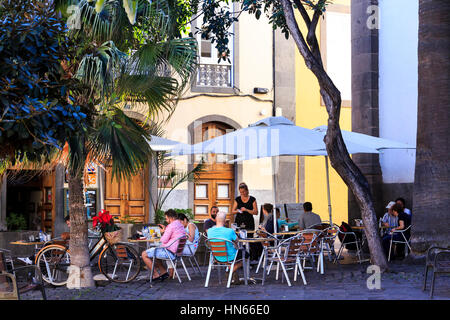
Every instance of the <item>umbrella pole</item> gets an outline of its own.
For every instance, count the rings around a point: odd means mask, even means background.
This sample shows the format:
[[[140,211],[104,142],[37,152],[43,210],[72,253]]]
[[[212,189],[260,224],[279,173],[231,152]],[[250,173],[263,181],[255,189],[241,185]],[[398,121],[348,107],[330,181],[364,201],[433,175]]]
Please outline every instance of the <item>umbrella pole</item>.
[[[277,227],[276,208],[276,183],[275,164],[275,157],[272,157],[272,166],[273,184],[273,190],[274,190],[273,194],[274,200],[273,213],[272,212],[273,217],[274,233],[276,233],[278,232]]]
[[[327,187],[327,191],[328,205],[329,217],[330,225],[332,225],[332,209],[330,195],[330,190],[329,173],[328,156],[325,156],[325,161],[326,175]]]

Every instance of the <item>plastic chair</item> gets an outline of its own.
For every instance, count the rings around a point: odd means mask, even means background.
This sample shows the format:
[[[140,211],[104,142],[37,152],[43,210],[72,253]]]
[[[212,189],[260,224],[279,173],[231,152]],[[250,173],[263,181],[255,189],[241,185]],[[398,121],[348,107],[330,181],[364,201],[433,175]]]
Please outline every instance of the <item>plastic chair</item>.
[[[429,267],[433,270],[433,275],[431,283],[430,295],[430,299],[433,298],[435,278],[436,274],[450,274],[450,248],[446,248],[442,247],[432,246],[427,250],[423,286],[422,290],[424,291],[426,290],[427,276]]]
[[[187,240],[186,236],[183,235],[174,240],[170,243],[164,246],[159,247],[155,248],[155,252],[152,260],[152,266],[150,274],[150,284],[152,281],[157,250],[163,250],[168,258],[160,259],[166,261],[170,261],[171,265],[174,270],[173,279],[176,275],[180,283],[182,283],[181,279],[178,273],[176,268],[178,261],[180,261],[190,282],[191,279],[186,267],[182,258],[182,253]],[[170,254],[167,248],[177,241],[179,241],[178,245],[177,250],[173,259],[172,259]]]
[[[206,238],[206,243],[210,250],[210,257],[206,279],[205,283],[205,287],[208,287],[210,277],[212,268],[217,267],[219,274],[219,283],[221,282],[220,273],[220,268],[229,268],[229,272],[227,284],[227,288],[230,288],[232,276],[235,263],[243,260],[244,254],[243,254],[241,259],[237,259],[237,256],[240,249],[231,241],[226,239],[216,238]],[[228,248],[227,244],[231,244],[236,250],[233,258],[231,261],[228,252]],[[220,257],[226,257],[226,261],[220,261]],[[247,277],[246,273],[246,269],[244,266],[244,277]]]
[[[410,248],[409,240],[406,238],[405,233],[406,232],[411,228],[411,225],[406,228],[407,229],[401,230],[396,230],[392,232],[391,237],[389,251],[388,261],[390,261],[391,251],[393,242],[394,243],[402,243],[407,245],[407,247],[405,245],[405,255],[409,254],[407,249],[408,247],[411,252],[411,246]],[[394,235],[396,234],[401,234],[403,239],[404,240],[394,240]]]

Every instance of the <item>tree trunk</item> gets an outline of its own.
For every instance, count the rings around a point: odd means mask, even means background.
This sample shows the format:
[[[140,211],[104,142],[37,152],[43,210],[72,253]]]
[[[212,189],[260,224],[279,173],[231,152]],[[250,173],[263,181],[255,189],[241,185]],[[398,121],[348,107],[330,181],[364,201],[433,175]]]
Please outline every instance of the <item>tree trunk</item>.
[[[450,104],[450,62],[449,58],[450,46],[450,2],[446,0],[419,0],[419,37],[418,60],[419,67],[418,94],[418,116],[416,157],[414,191],[413,197],[414,201],[411,234],[411,242],[414,253],[423,254],[431,245],[449,246],[450,242],[450,214],[449,210],[450,204],[450,173],[449,160],[450,112],[449,108]]]
[[[296,22],[292,7],[292,3],[288,0],[281,0],[287,25],[300,53],[303,57],[307,67],[311,70],[318,80],[320,88],[320,92],[326,106],[327,112],[329,116],[327,133],[324,140],[326,145],[328,155],[332,166],[350,189],[354,195],[361,211],[365,227],[365,231],[371,256],[372,263],[379,266],[382,271],[386,271],[388,266],[377,229],[377,220],[368,182],[362,173],[352,160],[349,155],[342,137],[339,125],[341,102],[341,94],[327,74],[322,65],[321,59],[319,55],[314,56],[309,49]]]
[[[71,259],[71,263],[67,287],[70,289],[75,289],[91,287],[95,286],[90,266],[89,252],[88,247],[88,229],[87,218],[84,204],[82,171],[75,174],[69,171],[69,193],[70,229],[70,243],[69,247]]]

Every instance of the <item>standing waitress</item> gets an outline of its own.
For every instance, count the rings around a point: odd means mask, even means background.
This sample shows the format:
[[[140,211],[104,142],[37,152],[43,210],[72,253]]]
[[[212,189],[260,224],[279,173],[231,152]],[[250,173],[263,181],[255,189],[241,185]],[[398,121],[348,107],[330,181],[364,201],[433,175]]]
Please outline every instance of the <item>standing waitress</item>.
[[[253,196],[249,196],[249,192],[248,187],[243,181],[238,187],[240,195],[235,199],[231,213],[236,215],[234,222],[238,228],[242,228],[248,230],[255,230],[254,216],[258,214],[258,212],[256,200]],[[253,261],[258,260],[259,256],[259,250],[250,244],[250,260]],[[247,237],[252,238],[254,234],[248,234]]]

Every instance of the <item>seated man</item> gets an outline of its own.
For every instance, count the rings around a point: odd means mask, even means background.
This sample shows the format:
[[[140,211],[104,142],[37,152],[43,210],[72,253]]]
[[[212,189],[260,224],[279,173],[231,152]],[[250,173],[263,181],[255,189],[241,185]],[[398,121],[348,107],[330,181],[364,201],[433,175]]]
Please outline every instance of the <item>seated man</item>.
[[[152,266],[152,258],[156,257],[152,281],[153,280],[157,280],[162,281],[169,277],[169,273],[165,269],[164,265],[160,259],[167,259],[169,258],[174,259],[178,246],[178,241],[174,241],[182,236],[187,236],[184,227],[178,218],[178,214],[174,210],[170,209],[165,212],[165,218],[168,225],[164,226],[160,225],[162,236],[160,240],[163,247],[172,244],[168,247],[166,247],[168,252],[166,250],[159,248],[151,248],[142,252],[142,258],[148,269],[151,270]]]
[[[303,230],[308,228],[314,225],[319,224],[321,223],[321,219],[319,215],[312,212],[312,204],[309,202],[305,202],[303,205],[304,213],[300,214],[299,219],[298,226],[299,230]]]
[[[207,232],[208,238],[216,238],[228,240],[234,242],[237,247],[237,243],[238,245],[236,232],[233,229],[225,227],[226,213],[222,212],[218,212],[216,218],[216,226],[209,228]],[[227,249],[228,257],[219,256],[215,258],[221,262],[233,261],[234,257],[236,253],[236,248],[231,244],[227,242]],[[235,270],[239,269],[244,264],[240,261],[235,264],[233,270],[233,283],[240,284],[239,278]],[[242,251],[239,251],[237,255],[236,260],[242,259]],[[245,251],[245,257],[248,258],[249,254]]]
[[[61,235],[62,240],[68,241],[69,239],[70,241],[70,231],[69,232],[63,232]],[[70,230],[70,215],[66,215],[68,216],[64,217],[64,220],[66,224],[69,229]]]
[[[396,199],[395,202],[402,206],[403,210],[404,214],[405,213],[411,217],[412,215],[411,210],[407,208],[406,207],[406,203],[404,198],[399,197],[399,198]]]
[[[204,223],[204,230],[205,232],[210,228],[216,225],[216,217],[219,210],[217,206],[212,206],[210,212],[210,219],[207,219]]]
[[[389,211],[385,213],[382,219],[382,226],[386,227],[385,232],[383,233],[388,233],[392,231],[392,229],[398,226],[398,218],[393,214],[392,209],[392,208],[395,203],[396,202],[390,201],[386,207],[388,210]]]
[[[287,225],[289,230],[294,229],[296,229],[298,226],[298,222],[291,222],[289,218],[284,219],[286,220],[280,219],[281,214],[280,213],[280,209],[278,208],[274,209],[276,210],[277,222],[278,230],[282,231],[283,230],[282,227],[283,225]]]

